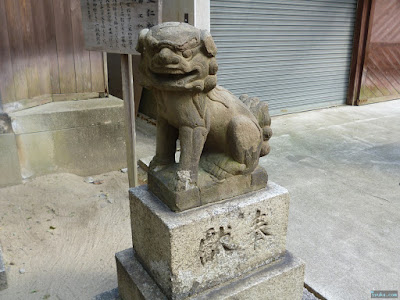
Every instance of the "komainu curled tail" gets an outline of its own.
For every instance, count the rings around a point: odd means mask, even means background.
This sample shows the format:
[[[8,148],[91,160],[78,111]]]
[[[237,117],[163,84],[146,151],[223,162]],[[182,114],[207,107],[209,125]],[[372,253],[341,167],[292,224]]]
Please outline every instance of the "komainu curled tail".
[[[256,118],[263,132],[263,140],[260,155],[260,157],[267,155],[270,151],[270,147],[268,142],[272,135],[272,131],[270,126],[271,124],[271,119],[269,113],[268,107],[268,103],[260,100],[256,97],[250,97],[246,94],[242,94],[239,98],[249,109],[253,114]]]

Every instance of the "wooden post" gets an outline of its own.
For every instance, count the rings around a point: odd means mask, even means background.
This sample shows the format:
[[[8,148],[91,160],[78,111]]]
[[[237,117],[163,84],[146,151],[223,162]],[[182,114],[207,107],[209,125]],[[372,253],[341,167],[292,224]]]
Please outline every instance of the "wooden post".
[[[136,117],[134,98],[133,78],[132,59],[132,55],[128,54],[121,54],[121,62],[122,84],[122,88],[124,104],[125,108],[126,120],[126,131],[127,135],[126,144],[126,151],[128,167],[128,171],[129,187],[134,187],[138,185],[137,172],[136,145],[135,116]]]
[[[369,29],[372,0],[358,0],[356,16],[356,20],[354,30],[353,46],[352,53],[352,57],[350,66],[349,83],[347,94],[347,99],[346,103],[349,105],[358,105],[358,100],[362,81],[363,69],[366,56],[367,40]]]
[[[105,92],[107,98],[109,96],[109,92],[108,75],[108,69],[107,56],[107,52],[102,52],[103,56],[103,68],[105,84],[106,91]]]

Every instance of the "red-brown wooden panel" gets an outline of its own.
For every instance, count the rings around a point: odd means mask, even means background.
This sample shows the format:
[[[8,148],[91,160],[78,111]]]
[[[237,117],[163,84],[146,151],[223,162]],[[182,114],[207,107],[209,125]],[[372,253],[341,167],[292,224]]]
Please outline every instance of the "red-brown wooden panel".
[[[363,71],[359,100],[359,104],[400,98],[400,1],[396,0],[374,0],[371,12],[370,29],[366,49],[366,54]]]

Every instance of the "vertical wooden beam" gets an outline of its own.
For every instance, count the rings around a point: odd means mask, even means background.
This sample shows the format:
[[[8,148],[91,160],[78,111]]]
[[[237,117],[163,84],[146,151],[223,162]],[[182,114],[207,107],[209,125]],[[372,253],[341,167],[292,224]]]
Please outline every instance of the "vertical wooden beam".
[[[91,74],[92,86],[92,92],[105,92],[105,84],[104,71],[103,64],[104,66],[103,56],[102,52],[96,51],[90,51]]]
[[[19,1],[11,0],[4,0],[7,21],[10,50],[13,74],[13,78],[15,90],[15,100],[25,99],[29,99],[28,90],[28,83],[26,74],[26,70],[28,67],[27,61],[22,34],[23,30],[23,26],[21,18],[21,10]]]
[[[33,98],[41,95],[41,80],[40,75],[41,68],[39,59],[40,55],[39,44],[38,38],[35,34],[32,12],[33,12],[32,7],[33,3],[29,0],[17,0],[19,1],[22,30],[21,34],[23,38],[23,42],[27,61],[27,69],[25,70],[28,86],[28,98]],[[43,22],[43,16],[34,16],[37,18],[41,18]]]
[[[0,0],[0,91],[3,95],[3,103],[9,103],[15,101],[15,93],[13,73],[11,58],[8,28],[4,0]]]
[[[374,0],[358,0],[355,25],[354,32],[353,44],[352,57],[350,67],[349,83],[348,90],[347,99],[346,103],[349,105],[357,105],[357,102],[360,92],[363,70],[366,54],[366,50],[367,40],[370,22],[371,17],[370,16],[372,1]]]
[[[87,92],[92,90],[91,75],[91,67],[89,51],[85,50],[84,41],[84,37],[82,27],[82,18],[80,4],[80,0],[70,0],[71,4],[71,15],[72,31],[74,54],[75,71],[76,85],[76,92],[78,93]]]
[[[53,4],[55,20],[55,27],[58,58],[59,67],[60,89],[61,93],[76,93],[76,86],[74,54],[74,50],[71,15],[71,2],[63,0],[53,0]]]
[[[371,35],[373,25],[374,13],[375,8],[376,0],[370,0],[370,3],[368,15],[368,22],[366,32],[364,51],[364,55],[362,67],[362,74],[359,86],[359,91],[358,95],[356,99],[356,104],[359,105],[364,104],[368,100],[365,98],[361,98],[360,95],[361,91],[364,85],[366,88],[367,70],[368,58],[370,49],[370,45]]]
[[[31,7],[32,11],[31,13],[33,21],[34,40],[33,42],[38,48],[38,56],[32,58],[38,62],[38,75],[40,90],[40,95],[50,95],[52,92],[52,88],[50,70],[50,62],[48,56],[48,51],[47,47],[48,41],[46,31],[49,30],[46,24],[46,18],[47,18],[45,5],[45,1],[37,1],[32,3]]]
[[[107,97],[109,96],[109,92],[108,75],[108,67],[107,56],[107,52],[102,52],[103,56],[103,65],[104,79],[105,89],[105,93]]]
[[[128,169],[129,187],[134,187],[138,185],[137,174],[136,144],[135,120],[136,114],[135,115],[134,94],[133,82],[132,59],[132,55],[122,54],[121,57],[122,88],[126,117],[126,129],[127,135],[126,144]]]
[[[141,57],[142,56],[138,55],[134,54],[136,55],[132,55],[133,65],[134,85],[134,92],[135,110],[136,114],[138,113],[139,109],[140,102],[143,89],[143,88],[139,83],[140,72],[139,69],[139,65]]]
[[[59,66],[58,57],[56,37],[56,33],[55,20],[53,0],[43,0],[44,4],[43,6],[45,11],[45,18],[46,38],[47,42],[46,45],[46,49],[47,53],[46,56],[48,60],[50,70],[51,90],[52,94],[61,94],[60,85]]]

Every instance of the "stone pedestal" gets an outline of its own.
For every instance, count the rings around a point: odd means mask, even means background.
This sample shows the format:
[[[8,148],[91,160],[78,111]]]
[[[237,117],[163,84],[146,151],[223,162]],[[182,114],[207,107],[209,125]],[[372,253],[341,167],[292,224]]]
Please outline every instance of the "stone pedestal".
[[[7,288],[7,280],[5,266],[3,260],[1,247],[0,249],[0,291]]]
[[[223,300],[246,300],[250,299],[275,300],[280,299],[291,300],[301,300],[303,295],[304,273],[304,263],[287,251],[284,256],[277,260],[271,263],[256,269],[234,280],[226,282],[214,288],[205,291],[196,295],[189,296],[184,299],[209,300],[213,299]],[[167,298],[160,288],[143,267],[143,265],[137,260],[135,251],[131,248],[116,254],[119,294],[123,300],[132,300],[143,299],[159,300],[176,299],[174,298]]]
[[[289,195],[286,189],[270,182],[266,188],[226,200],[177,213],[172,211],[144,186],[130,190],[130,199],[133,243],[135,251],[129,249],[116,254],[119,290],[122,299],[171,299],[175,300],[188,299],[301,299],[304,279],[304,263],[286,251],[286,239],[289,204]]]
[[[172,210],[178,212],[227,199],[240,195],[265,188],[268,180],[268,173],[261,167],[257,167],[251,174],[231,176],[220,182],[213,176],[201,169],[199,169],[197,186],[194,186],[188,190],[178,191],[171,190],[171,179],[174,178],[177,171],[177,164],[163,170],[155,172],[150,169],[148,173],[148,182],[149,190],[162,201]]]

